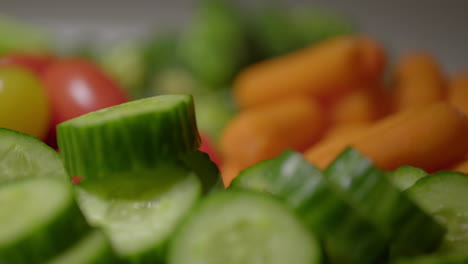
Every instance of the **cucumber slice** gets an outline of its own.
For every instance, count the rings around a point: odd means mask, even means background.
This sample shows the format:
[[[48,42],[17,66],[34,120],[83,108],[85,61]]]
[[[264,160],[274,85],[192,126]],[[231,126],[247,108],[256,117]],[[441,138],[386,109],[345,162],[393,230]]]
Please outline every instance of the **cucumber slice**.
[[[172,241],[169,253],[169,264],[251,264],[255,263],[272,264],[292,263],[297,264],[312,264],[321,263],[321,249],[313,234],[305,228],[299,220],[286,208],[282,204],[271,197],[257,193],[242,191],[230,190],[226,191],[213,193],[204,200],[183,225]]]
[[[74,199],[74,194],[70,184],[61,180],[50,178],[30,178],[32,179],[15,181],[0,187],[0,263],[16,264],[27,263],[41,263],[64,250],[80,239],[89,228]]]
[[[93,225],[101,228],[109,236],[114,247],[118,254],[132,263],[154,263],[154,261],[163,259],[166,242],[180,221],[188,212],[199,198],[201,194],[201,184],[194,173],[179,164],[161,164],[156,170],[135,172],[133,177],[117,177],[110,179],[103,179],[81,184],[78,188],[78,201],[89,222]]]
[[[76,244],[58,256],[47,262],[47,264],[109,264],[120,263],[114,252],[107,237],[100,231],[93,231]]]
[[[468,175],[456,172],[450,172],[440,172],[427,176],[419,181],[413,186],[407,190],[408,194],[415,201],[424,209],[431,214],[441,223],[447,227],[448,231],[441,245],[437,251],[438,254],[461,254],[466,256],[464,263],[468,263]]]
[[[301,154],[293,151],[288,151],[273,159],[264,161],[243,171],[239,175],[231,184],[231,188],[243,188],[270,193],[280,197],[302,217],[307,226],[325,238],[326,252],[332,263],[374,263],[385,253],[387,242],[376,228],[365,218],[358,214],[350,204],[339,196],[337,192],[328,185],[321,171],[305,160]]]
[[[165,160],[177,158],[187,152],[196,150],[200,144],[200,140],[196,124],[192,95],[162,95],[129,102],[93,112],[84,115],[64,122],[58,125],[58,138],[59,146],[64,155],[66,168],[69,174],[82,177],[101,178],[147,168],[155,168]]]
[[[220,176],[219,170],[216,164],[212,162],[208,154],[198,150],[197,151],[189,152],[182,156],[181,160],[191,169],[196,173],[199,178],[202,185],[203,191],[206,193],[212,190],[215,186],[218,183],[222,180]]]
[[[4,128],[0,128],[0,183],[24,178],[37,177],[52,177],[64,179],[68,179],[62,162],[57,152],[38,139],[30,135]]]
[[[357,210],[359,210],[369,218],[381,231],[384,234],[392,240],[392,252],[395,256],[404,255],[411,255],[429,251],[438,246],[446,230],[412,201],[407,195],[403,193],[396,187],[385,177],[385,173],[377,169],[373,164],[371,160],[366,158],[353,148],[348,148],[325,170],[326,178],[330,184],[353,204]]]
[[[422,169],[406,165],[404,165],[393,171],[387,172],[387,175],[391,182],[401,190],[405,190],[412,186],[412,185],[420,179],[426,176],[428,174]]]

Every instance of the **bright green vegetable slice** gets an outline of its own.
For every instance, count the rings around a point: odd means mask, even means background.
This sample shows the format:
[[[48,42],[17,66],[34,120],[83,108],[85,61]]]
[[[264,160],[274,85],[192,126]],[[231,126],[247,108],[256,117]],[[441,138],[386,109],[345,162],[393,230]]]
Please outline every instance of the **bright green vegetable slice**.
[[[255,263],[274,264],[294,263],[299,264],[316,264],[321,263],[321,249],[314,235],[306,229],[293,213],[272,197],[258,193],[234,190],[215,192],[202,201],[183,225],[171,243],[169,257],[169,264],[251,264]]]
[[[325,238],[326,252],[332,263],[374,263],[385,253],[387,242],[373,224],[355,210],[352,205],[342,198],[339,193],[329,186],[321,171],[305,160],[301,154],[293,151],[288,151],[273,159],[264,161],[243,171],[239,175],[231,184],[231,188],[243,188],[270,193],[280,198],[293,208],[303,219],[307,226]]]
[[[423,170],[422,169],[406,165],[400,167],[393,171],[390,171],[386,172],[387,176],[393,184],[403,191],[409,188],[410,187],[420,179],[426,176],[428,173]]]
[[[412,255],[433,250],[440,242],[446,230],[436,221],[413,202],[407,195],[403,193],[385,177],[385,173],[377,169],[371,160],[365,157],[353,148],[348,148],[325,170],[326,178],[330,184],[353,204],[358,210],[364,214],[388,237],[392,240],[392,252],[395,256],[404,255]]]
[[[468,263],[468,175],[456,172],[443,171],[427,176],[419,181],[407,190],[409,196],[423,208],[437,219],[441,223],[447,227],[448,231],[441,245],[437,251],[437,254],[448,255],[463,255],[466,257],[464,263]]]
[[[189,95],[179,95],[162,95],[138,100],[92,112],[64,122],[58,125],[58,138],[59,146],[64,155],[66,169],[70,175],[93,178],[113,177],[118,174],[147,169],[155,168],[168,159],[176,159],[187,152],[196,150],[201,145],[195,118],[193,98]]]
[[[68,179],[62,162],[57,152],[38,139],[30,135],[11,130],[4,128],[0,128],[0,183],[24,178],[35,177],[52,177],[64,179]]]
[[[16,181],[0,186],[0,263],[16,264],[27,263],[41,263],[72,245],[77,241],[90,229],[74,199],[73,189],[69,183],[58,179],[42,177]]]
[[[103,233],[99,231],[93,231],[76,244],[59,255],[53,258],[46,263],[49,264],[109,264],[120,263],[119,259],[116,256],[107,237]]]
[[[78,201],[89,222],[94,225],[101,228],[109,236],[114,247],[118,254],[131,263],[153,263],[164,258],[164,252],[166,243],[180,222],[200,197],[201,193],[201,185],[196,175],[182,165],[166,162],[155,169],[148,171],[131,172],[138,175],[127,175],[87,182],[83,182],[78,188]]]

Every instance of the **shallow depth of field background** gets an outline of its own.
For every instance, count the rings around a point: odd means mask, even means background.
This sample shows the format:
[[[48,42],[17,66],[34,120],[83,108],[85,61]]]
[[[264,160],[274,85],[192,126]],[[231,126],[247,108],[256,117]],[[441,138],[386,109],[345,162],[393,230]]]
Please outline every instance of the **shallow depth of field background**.
[[[451,71],[466,67],[468,59],[468,0],[430,0],[414,1],[400,0],[386,1],[364,0],[355,1],[345,0],[275,0],[293,7],[308,4],[321,6],[341,13],[354,19],[361,30],[383,41],[392,52],[398,54],[407,50],[416,49],[428,50],[440,60],[447,71]],[[139,0],[133,1],[113,0],[65,0],[61,1],[45,0],[0,0],[0,13],[18,18],[25,22],[29,22],[41,26],[52,34],[57,43],[65,47],[86,41],[105,45],[110,41],[131,39],[145,34],[149,31],[157,32],[169,28],[177,28],[187,23],[194,5],[194,1],[184,0]],[[234,0],[246,8],[257,8],[267,0]]]

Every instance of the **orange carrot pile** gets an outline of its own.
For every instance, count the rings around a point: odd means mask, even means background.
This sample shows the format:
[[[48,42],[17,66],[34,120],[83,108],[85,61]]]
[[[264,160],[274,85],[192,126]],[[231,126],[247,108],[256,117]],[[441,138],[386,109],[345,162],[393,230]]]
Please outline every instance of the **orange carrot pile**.
[[[321,109],[317,102],[305,97],[293,97],[285,99],[277,104],[267,105],[247,110],[241,113],[228,124],[222,136],[220,141],[222,153],[227,163],[226,167],[233,171],[239,170],[247,167],[265,159],[272,158],[279,154],[285,149],[304,150],[320,139],[325,127],[325,123]]]
[[[287,149],[303,151],[305,158],[318,167],[324,169],[348,146],[354,147],[372,159],[381,169],[394,169],[405,164],[421,168],[429,172],[452,168],[467,173],[468,140],[468,72],[461,73],[448,80],[436,59],[427,53],[417,52],[408,53],[398,60],[392,79],[392,86],[386,87],[382,77],[385,67],[385,51],[377,41],[365,36],[340,36],[322,42],[316,45],[248,67],[238,75],[234,84],[234,95],[241,112],[226,127],[221,138],[221,150],[224,160],[221,170],[226,187],[240,171],[260,161],[274,157]]]
[[[354,133],[349,133],[342,136],[335,136],[321,142],[320,146],[315,146],[305,153],[307,159],[323,169],[342,151],[348,146],[352,146],[372,159],[380,168],[392,170],[404,165],[411,165],[431,172],[446,168],[464,157],[468,150],[468,118],[448,103],[441,102],[433,104],[427,107],[401,112],[380,121],[365,129],[358,130]]]
[[[457,74],[451,81],[448,90],[448,101],[457,107],[467,115],[468,115],[468,71],[461,73]]]
[[[317,96],[337,96],[351,90],[359,88],[380,77],[384,68],[385,58],[383,50],[377,42],[366,37],[358,36],[343,36],[331,39],[317,45],[306,48],[284,56],[265,61],[249,67],[240,73],[234,84],[234,93],[236,100],[241,108],[246,108],[265,103],[280,101],[285,97],[293,95],[298,96],[310,95]]]
[[[445,77],[435,58],[428,54],[419,52],[409,54],[403,57],[396,65],[395,84],[395,90],[394,107],[396,111],[399,111],[414,108],[423,107],[435,102],[443,100],[446,94],[446,90]]]

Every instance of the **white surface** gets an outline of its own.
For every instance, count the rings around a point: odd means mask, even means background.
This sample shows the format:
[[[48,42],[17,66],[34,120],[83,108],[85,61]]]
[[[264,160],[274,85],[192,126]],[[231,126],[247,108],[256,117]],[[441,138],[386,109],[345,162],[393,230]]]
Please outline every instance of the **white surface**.
[[[362,30],[383,41],[391,50],[393,56],[412,49],[423,49],[431,52],[440,59],[448,71],[468,69],[468,0],[395,0],[391,1],[363,0],[356,1],[346,0],[319,0],[315,1],[297,0],[276,0],[292,6],[308,3],[331,8],[356,19]],[[152,0],[128,1],[116,0],[112,1],[84,0],[79,1],[67,0],[59,1],[41,0],[0,0],[0,12],[9,15],[43,26],[53,33],[59,43],[72,43],[85,36],[98,42],[120,39],[127,39],[147,33],[150,28],[158,31],[182,25],[187,22],[195,1],[183,0]],[[239,2],[249,9],[267,0],[240,0]]]

